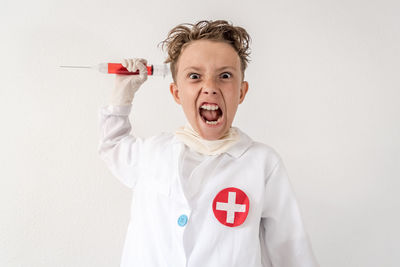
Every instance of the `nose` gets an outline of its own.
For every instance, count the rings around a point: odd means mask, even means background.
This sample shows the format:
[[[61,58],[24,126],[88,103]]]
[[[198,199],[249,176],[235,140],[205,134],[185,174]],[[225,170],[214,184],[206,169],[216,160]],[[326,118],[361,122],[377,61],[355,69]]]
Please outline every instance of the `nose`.
[[[216,79],[211,78],[207,78],[209,79],[206,79],[203,85],[203,89],[202,90],[204,94],[209,94],[216,95],[218,92],[218,86],[215,80]]]

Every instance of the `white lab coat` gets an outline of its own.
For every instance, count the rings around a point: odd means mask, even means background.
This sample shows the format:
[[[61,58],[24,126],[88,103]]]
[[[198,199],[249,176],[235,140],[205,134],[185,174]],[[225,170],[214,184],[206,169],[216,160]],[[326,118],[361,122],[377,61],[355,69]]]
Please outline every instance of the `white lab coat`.
[[[133,191],[130,219],[121,260],[121,267],[214,267],[219,266],[240,267],[244,266],[259,267],[314,267],[318,266],[311,247],[284,165],[279,155],[270,147],[264,144],[252,141],[246,134],[238,129],[241,138],[239,142],[220,155],[208,156],[192,171],[190,177],[183,177],[182,164],[184,155],[191,150],[172,133],[164,133],[146,138],[141,138],[130,135],[131,129],[129,115],[132,105],[127,106],[102,106],[99,112],[100,130],[99,155],[105,162],[112,174]],[[247,195],[249,202],[248,214],[244,222],[237,227],[229,227],[218,221],[212,207],[214,198],[221,190],[232,187],[240,189]],[[187,220],[177,220],[183,215]],[[183,186],[185,180],[191,186]]]

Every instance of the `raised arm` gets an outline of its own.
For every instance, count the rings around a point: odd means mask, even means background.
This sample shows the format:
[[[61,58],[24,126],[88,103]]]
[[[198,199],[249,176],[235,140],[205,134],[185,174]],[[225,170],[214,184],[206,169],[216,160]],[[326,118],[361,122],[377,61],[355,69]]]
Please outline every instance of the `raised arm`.
[[[124,59],[122,65],[127,68],[130,72],[134,72],[139,68],[139,75],[116,75],[115,84],[114,88],[111,94],[111,98],[110,105],[101,107],[99,111],[99,127],[100,132],[98,150],[99,156],[103,159],[113,175],[117,177],[122,183],[132,189],[139,178],[141,153],[144,145],[144,140],[130,134],[131,130],[131,125],[129,120],[129,116],[132,106],[132,101],[135,93],[139,88],[147,79],[147,70],[146,66],[147,62],[145,59]]]

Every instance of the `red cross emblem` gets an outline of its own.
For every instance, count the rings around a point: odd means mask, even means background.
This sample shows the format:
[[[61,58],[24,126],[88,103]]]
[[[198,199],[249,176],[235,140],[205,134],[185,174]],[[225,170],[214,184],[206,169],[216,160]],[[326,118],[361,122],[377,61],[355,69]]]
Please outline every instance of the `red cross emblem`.
[[[249,200],[246,194],[241,190],[237,188],[231,187],[222,190],[217,194],[213,201],[213,206],[212,206],[214,214],[218,221],[223,224],[230,227],[235,227],[241,225],[245,220],[248,214],[249,208]]]

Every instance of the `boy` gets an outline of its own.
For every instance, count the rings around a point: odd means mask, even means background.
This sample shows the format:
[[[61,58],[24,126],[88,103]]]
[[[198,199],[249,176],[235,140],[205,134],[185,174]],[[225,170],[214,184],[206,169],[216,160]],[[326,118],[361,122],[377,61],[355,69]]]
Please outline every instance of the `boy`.
[[[279,155],[271,147],[254,141],[238,128],[231,126],[239,104],[243,102],[248,90],[248,83],[244,80],[250,37],[243,28],[233,26],[225,21],[213,21],[200,21],[191,28],[182,24],[172,29],[163,44],[168,47],[168,59],[164,62],[170,64],[173,81],[170,86],[170,91],[175,101],[182,106],[188,122],[174,133],[164,133],[144,139],[130,135],[131,128],[129,117],[134,93],[147,78],[146,59],[125,59],[122,64],[130,71],[139,70],[140,75],[117,75],[110,105],[100,108],[101,134],[98,153],[114,175],[124,184],[134,190],[131,209],[131,216],[121,262],[121,267],[152,266],[190,267],[241,266],[313,267],[317,266],[285,168]]]

